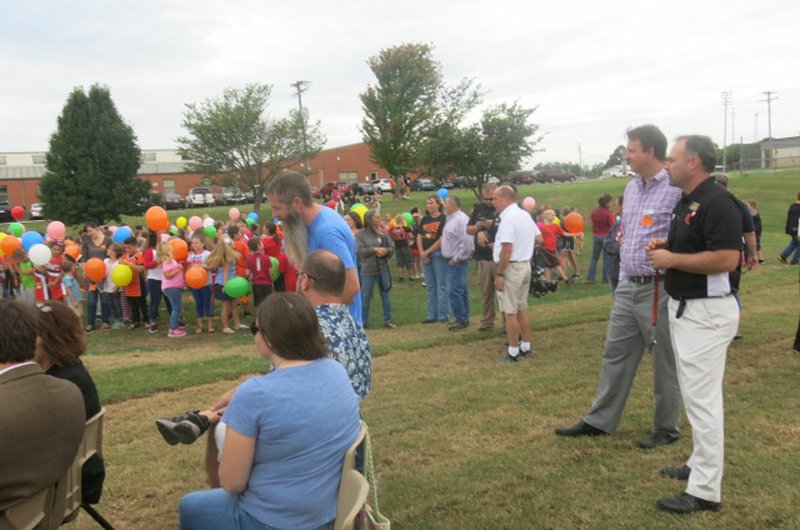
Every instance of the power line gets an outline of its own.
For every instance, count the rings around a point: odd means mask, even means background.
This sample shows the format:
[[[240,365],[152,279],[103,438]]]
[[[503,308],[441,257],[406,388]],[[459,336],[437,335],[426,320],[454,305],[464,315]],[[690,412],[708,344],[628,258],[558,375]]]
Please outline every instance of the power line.
[[[768,138],[772,140],[771,123],[771,102],[777,99],[776,92],[772,91],[766,91],[762,93],[766,96],[766,100],[760,100],[767,103],[768,113]]]

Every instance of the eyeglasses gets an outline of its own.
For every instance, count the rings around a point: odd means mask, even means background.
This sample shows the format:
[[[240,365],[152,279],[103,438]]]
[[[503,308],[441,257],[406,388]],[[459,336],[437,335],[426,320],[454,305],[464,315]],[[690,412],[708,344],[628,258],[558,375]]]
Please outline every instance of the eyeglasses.
[[[260,329],[256,322],[252,322],[250,325],[250,331],[253,336],[255,336],[258,332],[259,334]]]
[[[316,281],[317,279],[309,274],[303,271],[298,271],[298,277],[305,276],[311,280]]]
[[[483,197],[483,200],[489,202],[493,201],[493,197]]]

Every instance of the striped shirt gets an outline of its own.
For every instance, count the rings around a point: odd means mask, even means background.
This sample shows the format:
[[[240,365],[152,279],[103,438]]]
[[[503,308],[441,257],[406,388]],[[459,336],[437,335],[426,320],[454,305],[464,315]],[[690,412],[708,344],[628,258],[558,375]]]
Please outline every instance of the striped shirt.
[[[651,276],[656,273],[646,255],[644,247],[652,239],[667,239],[673,210],[681,198],[681,190],[670,185],[667,170],[663,169],[647,182],[638,174],[627,185],[624,193],[622,223],[622,240],[620,252],[621,263],[620,268],[620,281],[627,277],[636,276]]]

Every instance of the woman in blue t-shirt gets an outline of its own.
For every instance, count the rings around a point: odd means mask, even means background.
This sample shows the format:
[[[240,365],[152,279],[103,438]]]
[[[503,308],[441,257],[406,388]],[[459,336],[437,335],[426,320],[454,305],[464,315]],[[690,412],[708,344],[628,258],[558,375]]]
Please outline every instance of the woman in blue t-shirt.
[[[246,529],[255,528],[330,529],[335,518],[337,495],[344,455],[360,431],[358,400],[345,370],[339,363],[327,358],[327,348],[314,310],[308,301],[295,293],[278,293],[266,298],[259,309],[257,323],[253,327],[255,347],[276,369],[266,375],[253,377],[238,387],[223,416],[227,427],[219,468],[220,488],[190,493],[180,502],[180,529],[203,529],[217,528]]]

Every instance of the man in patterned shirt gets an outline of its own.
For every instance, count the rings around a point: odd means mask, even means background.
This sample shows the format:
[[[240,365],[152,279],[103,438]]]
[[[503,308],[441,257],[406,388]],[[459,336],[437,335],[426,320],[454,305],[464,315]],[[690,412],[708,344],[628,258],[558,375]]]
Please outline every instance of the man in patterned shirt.
[[[371,349],[366,333],[350,314],[347,306],[342,303],[342,293],[344,289],[346,272],[342,260],[332,252],[325,250],[317,250],[307,255],[298,273],[297,292],[303,295],[315,308],[323,335],[328,343],[331,358],[341,363],[347,371],[356,394],[363,400],[370,390],[372,366]],[[159,431],[167,443],[174,445],[180,443],[191,444],[212,427],[218,426],[223,412],[234,393],[235,387],[221,396],[213,406],[206,410],[189,412],[180,416],[161,418],[156,423]],[[217,465],[218,455],[217,447],[222,446],[209,434],[206,466],[211,486],[218,487]]]
[[[556,434],[571,437],[605,435],[616,431],[640,361],[647,347],[652,346],[655,410],[651,433],[638,444],[643,448],[651,448],[675,442],[679,436],[681,398],[669,329],[667,307],[668,297],[663,285],[663,274],[650,263],[645,248],[651,239],[666,239],[673,209],[681,197],[681,190],[671,186],[665,167],[667,140],[661,131],[652,124],[629,129],[626,159],[635,173],[624,192],[624,207],[620,231],[622,235],[619,285],[615,291],[606,339],[596,398],[589,413],[574,426],[556,429]]]

